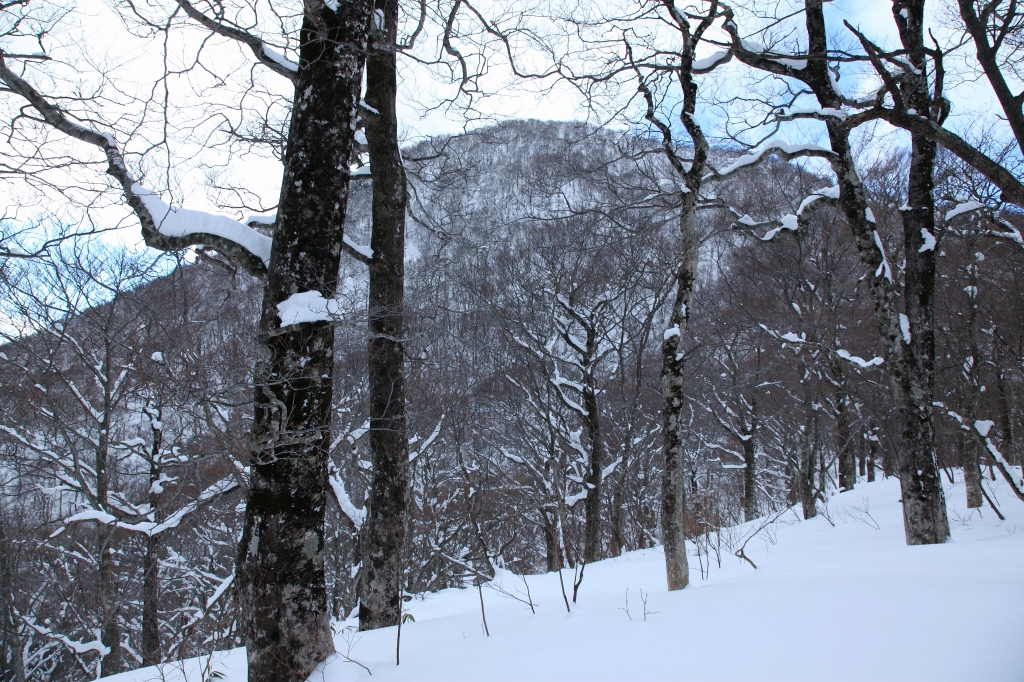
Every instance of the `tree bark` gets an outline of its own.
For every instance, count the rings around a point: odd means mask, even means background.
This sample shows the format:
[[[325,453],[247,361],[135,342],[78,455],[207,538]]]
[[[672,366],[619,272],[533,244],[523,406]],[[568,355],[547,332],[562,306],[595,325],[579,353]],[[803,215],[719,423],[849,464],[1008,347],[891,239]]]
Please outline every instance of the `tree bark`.
[[[603,522],[602,518],[603,470],[606,458],[606,448],[602,433],[598,401],[594,362],[598,352],[598,341],[595,330],[591,327],[587,329],[587,352],[582,364],[585,368],[584,389],[582,396],[583,406],[587,414],[585,421],[591,448],[590,459],[590,470],[585,482],[587,489],[587,496],[585,500],[585,534],[584,559],[587,564],[602,559]]]
[[[852,431],[850,421],[850,396],[843,390],[838,390],[836,396],[836,431],[838,455],[838,486],[840,491],[848,491],[854,489],[857,477],[857,460],[854,448]]]
[[[685,449],[686,425],[683,420],[685,401],[684,355],[682,345],[682,336],[688,324],[690,307],[697,273],[698,245],[695,215],[696,192],[682,195],[683,204],[680,219],[680,261],[676,271],[676,294],[669,320],[669,330],[663,339],[661,383],[663,404],[663,441],[664,465],[662,485],[662,540],[665,552],[668,588],[671,591],[685,588],[689,582],[688,560],[686,555],[684,522],[686,511]]]
[[[26,678],[23,651],[23,644],[19,633],[14,600],[14,585],[11,549],[7,534],[5,512],[0,508],[0,610],[0,672],[0,680],[7,682],[25,682]]]
[[[988,21],[997,16],[1010,31],[1019,30],[1020,10],[1015,2],[1009,3],[1009,8],[1002,8],[1002,12],[996,12],[1002,0],[991,0],[982,3],[982,16],[978,14],[974,0],[958,0],[959,10],[965,26],[975,45],[976,55],[995,93],[1017,142],[1019,151],[1024,152],[1024,91],[1016,94],[1011,91],[1003,70],[999,67],[998,48],[990,42],[987,27]],[[1017,23],[1017,27],[1010,28],[1011,23]],[[1006,43],[1004,34],[1000,41]]]
[[[804,396],[805,422],[801,440],[800,481],[801,504],[803,516],[805,520],[817,517],[817,484],[816,480],[817,466],[817,450],[816,443],[817,417],[812,394],[808,383],[810,379],[805,363],[801,363],[801,368],[804,379]]]
[[[752,426],[750,432],[746,433],[747,440],[742,441],[744,464],[744,483],[743,504],[744,520],[749,521],[758,517],[759,513],[758,508],[756,446],[756,432]]]
[[[406,198],[406,178],[399,146],[396,104],[397,78],[395,44],[398,16],[398,0],[378,0],[375,8],[385,16],[383,26],[371,29],[371,42],[367,65],[367,104],[378,112],[367,115],[366,131],[373,180],[372,257],[369,263],[368,352],[370,403],[370,446],[373,470],[362,541],[362,567],[359,579],[359,630],[367,630],[400,624],[403,550],[405,537],[408,478],[408,442],[406,429],[404,375],[404,277]]]
[[[905,529],[908,545],[944,543],[950,535],[944,496],[935,456],[935,437],[933,413],[934,379],[934,291],[936,272],[936,249],[925,246],[927,238],[935,235],[934,169],[938,146],[932,139],[913,133],[906,210],[901,211],[904,229],[905,257],[903,303],[910,330],[904,332],[903,361],[892,379],[900,384],[902,441],[898,462],[902,493]],[[908,74],[901,89],[909,106],[933,118],[941,116],[929,91],[928,63],[923,44],[924,0],[896,0],[893,4],[893,12],[903,43],[915,68]]]
[[[933,170],[937,136],[920,132],[921,126],[912,127],[912,151],[907,207],[903,213],[906,265],[903,298],[904,314],[900,313],[900,295],[892,265],[884,253],[884,245],[869,210],[865,189],[857,172],[850,136],[855,117],[842,121],[831,118],[825,122],[833,154],[830,159],[839,189],[839,205],[854,237],[858,253],[868,275],[868,283],[893,393],[893,404],[900,425],[897,446],[897,469],[901,481],[906,538],[909,545],[945,542],[949,534],[944,497],[934,455],[935,439],[931,401],[934,381],[934,331],[932,326],[935,261],[935,250],[923,249],[927,235],[934,236]],[[763,70],[804,81],[823,107],[842,109],[843,102],[832,83],[823,0],[805,0],[805,20],[808,43],[807,67],[799,70],[747,50],[737,34],[735,25],[725,24],[733,34],[733,48],[740,60]],[[930,95],[927,74],[927,56],[923,47],[923,0],[894,1],[893,12],[903,44],[916,68],[906,73],[899,91],[890,94],[901,97],[921,115],[898,116],[928,123],[923,127],[941,129],[942,108]]]
[[[98,525],[96,533],[98,590],[101,640],[108,650],[101,660],[101,676],[113,675],[123,670],[121,652],[121,636],[119,616],[119,601],[115,584],[115,564],[113,554],[113,545],[116,533],[116,526]],[[109,442],[113,404],[110,381],[112,368],[111,357],[113,339],[104,338],[103,377],[109,379],[102,384],[103,396],[103,410],[95,458],[96,484],[96,507],[105,513],[109,507]]]
[[[159,564],[161,544],[159,536],[148,535],[146,539],[146,549],[144,557],[142,630],[141,635],[141,652],[144,666],[152,666],[162,662],[162,648],[159,624],[160,582]],[[162,428],[157,428],[156,422],[161,419],[161,410],[151,406],[153,413],[149,415],[151,420],[152,442],[150,461],[150,479],[149,502],[153,516],[152,520],[158,524],[161,520],[158,515],[161,499],[159,492],[160,478],[163,471],[160,461],[160,453],[162,442]]]
[[[333,374],[334,332],[330,321],[315,321],[282,327],[276,306],[296,293],[314,291],[329,299],[336,291],[349,189],[349,169],[372,5],[369,0],[346,0],[338,3],[306,2],[301,31],[298,68],[278,214],[258,336],[252,459],[246,511],[237,564],[238,599],[245,621],[243,626],[250,682],[303,682],[334,650],[330,627],[323,560]]]

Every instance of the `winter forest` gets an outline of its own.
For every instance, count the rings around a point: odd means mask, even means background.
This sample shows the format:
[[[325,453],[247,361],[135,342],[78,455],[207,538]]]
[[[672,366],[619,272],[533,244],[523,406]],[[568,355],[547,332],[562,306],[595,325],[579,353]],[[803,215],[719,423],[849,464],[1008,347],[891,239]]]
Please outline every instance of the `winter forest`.
[[[659,645],[665,665],[588,679],[681,679],[692,662],[671,659],[695,613],[769,619],[774,591],[709,592],[714,580],[789,578],[785,594],[812,601],[816,576],[889,569],[868,586],[903,595],[892,631],[839,626],[851,654],[864,637],[912,648],[914,624],[942,612],[952,628],[977,628],[995,650],[1019,646],[1024,588],[1024,12],[1014,0],[895,0],[884,2],[721,0],[0,0],[0,682],[171,679],[271,682],[364,679],[489,679],[416,663],[498,638],[510,615],[552,642],[586,622],[598,653],[621,628],[675,623],[618,641],[610,660]],[[444,639],[424,615],[461,599],[470,617]],[[509,679],[560,679],[587,666],[566,653],[537,658],[548,672]],[[720,632],[709,643],[727,658],[761,636]],[[817,630],[831,603],[794,610],[801,629]],[[948,679],[932,675],[860,670],[858,679]],[[512,655],[485,648],[495,680]],[[989,680],[1017,678],[995,658]],[[777,679],[704,672],[692,679]],[[609,617],[595,615],[607,584]]]

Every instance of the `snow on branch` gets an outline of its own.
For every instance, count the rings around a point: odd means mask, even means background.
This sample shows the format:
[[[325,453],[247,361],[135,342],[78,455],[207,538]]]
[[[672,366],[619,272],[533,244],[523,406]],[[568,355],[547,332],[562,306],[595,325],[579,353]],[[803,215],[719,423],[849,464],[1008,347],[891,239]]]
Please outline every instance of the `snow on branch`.
[[[374,258],[374,251],[368,246],[360,245],[352,241],[347,234],[342,237],[343,247],[347,253],[358,260],[364,263],[368,263]]]
[[[70,137],[97,147],[103,151],[108,163],[107,171],[120,185],[128,203],[140,221],[144,240],[148,246],[162,250],[177,250],[202,245],[210,246],[240,264],[253,275],[261,276],[266,273],[270,250],[270,239],[250,228],[229,218],[195,211],[173,210],[138,182],[129,171],[122,152],[113,134],[98,131],[77,122],[65,111],[52,103],[31,85],[8,68],[4,59],[4,53],[0,50],[0,78],[9,90],[24,98],[41,116],[48,125]]]
[[[884,361],[882,357],[874,357],[870,360],[865,360],[859,356],[855,356],[845,350],[840,348],[835,351],[837,356],[848,361],[861,368],[865,368],[882,365]]]
[[[93,652],[97,653],[102,658],[106,656],[110,653],[110,648],[103,644],[98,631],[95,631],[96,639],[90,642],[82,642],[71,639],[63,634],[57,633],[48,627],[38,624],[32,616],[22,615],[22,620],[33,630],[39,634],[51,639],[58,641],[77,655]]]
[[[158,195],[138,183],[131,185],[131,192],[143,203],[150,214],[159,232],[166,237],[185,237],[190,235],[205,234],[223,238],[240,246],[261,260],[265,266],[269,264],[272,243],[272,239],[249,226],[226,216],[188,209],[176,209],[163,202]]]
[[[419,457],[431,447],[438,437],[441,431],[446,414],[442,413],[432,432],[415,451],[409,454],[409,463],[411,464],[416,461]],[[410,444],[417,442],[415,439],[411,439]]]
[[[361,529],[365,521],[367,514],[367,508],[357,508],[352,501],[347,491],[344,481],[336,464],[332,461],[330,465],[329,481],[331,490],[337,503],[342,512],[350,521],[357,532]]]
[[[783,230],[797,232],[807,219],[809,213],[822,201],[831,202],[838,201],[840,189],[836,186],[816,190],[803,199],[795,214],[788,214],[777,219],[766,221],[758,221],[745,214],[736,218],[736,224],[745,228],[751,229],[761,227],[773,226],[763,236],[757,237],[762,241],[769,241],[773,239]],[[732,210],[734,216],[738,211]]]
[[[790,144],[782,142],[773,142],[759,150],[742,156],[724,168],[719,170],[714,169],[703,178],[704,180],[721,179],[734,175],[740,171],[758,164],[770,156],[778,156],[788,161],[797,158],[805,158],[809,157],[830,159],[835,157],[835,153],[826,147],[810,144]]]
[[[946,212],[945,219],[948,222],[959,216],[977,211],[988,207],[984,204],[976,201],[967,201],[958,204],[953,208]]]
[[[122,530],[141,533],[152,537],[177,527],[186,517],[214,498],[229,492],[237,488],[239,484],[234,478],[229,476],[218,481],[207,488],[195,499],[185,505],[172,514],[165,520],[159,523],[145,521],[137,523],[130,523],[122,521],[113,515],[102,510],[92,509],[79,512],[65,519],[62,525],[49,536],[52,538],[58,536],[74,523],[92,522],[101,525],[113,525]]]
[[[992,236],[997,237],[1008,238],[1022,248],[1024,248],[1024,236],[1022,236],[1020,229],[1014,226],[1008,222],[999,218],[995,218],[994,221],[1003,231],[988,231]]]
[[[732,57],[732,48],[729,49],[719,50],[708,56],[700,59],[694,59],[692,63],[692,72],[696,74],[705,74],[710,72],[720,65],[729,61]]]
[[[934,402],[933,406],[939,408],[958,423],[962,430],[975,436],[991,457],[995,465],[1016,495],[1020,500],[1024,502],[1024,479],[1015,479],[1011,466],[1002,454],[989,435],[994,424],[992,420],[974,420],[973,424],[968,424],[966,419],[956,412],[948,408],[941,402]]]
[[[293,294],[277,305],[278,315],[281,321],[281,327],[313,322],[330,321],[339,317],[340,313],[340,307],[337,300],[325,298],[319,291],[307,291]]]
[[[295,82],[299,65],[278,52],[261,39],[235,26],[228,25],[207,16],[187,0],[176,0],[179,7],[192,19],[214,33],[229,38],[249,47],[259,62],[276,73]]]
[[[887,258],[883,243],[877,230],[873,230],[872,234],[874,242],[881,256],[881,261],[875,272],[875,277],[884,276],[885,279],[891,283],[893,281],[891,268]],[[869,216],[869,221],[874,223],[873,216]]]
[[[824,121],[830,119],[837,119],[844,122],[849,116],[847,113],[840,109],[829,107],[782,107],[776,112],[775,117],[777,121],[790,121],[800,119],[814,119]]]

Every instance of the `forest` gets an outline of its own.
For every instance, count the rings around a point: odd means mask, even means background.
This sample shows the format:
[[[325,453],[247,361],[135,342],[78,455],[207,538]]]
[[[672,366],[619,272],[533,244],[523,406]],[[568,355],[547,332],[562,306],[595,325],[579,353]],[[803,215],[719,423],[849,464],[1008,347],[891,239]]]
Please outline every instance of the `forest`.
[[[1024,90],[1020,72],[1024,14],[1007,0],[896,0],[871,22],[821,0],[777,4],[660,1],[471,4],[462,0],[169,1],[74,3],[0,0],[0,188],[0,681],[86,680],[245,645],[250,681],[302,681],[336,649],[332,624],[356,618],[361,631],[402,625],[411,597],[455,587],[479,589],[509,571],[526,576],[557,572],[568,612],[590,563],[661,547],[670,592],[721,568],[723,552],[755,566],[742,547],[722,544],[726,529],[793,511],[805,520],[828,514],[828,498],[877,479],[898,479],[906,545],[942,545],[950,540],[949,505],[996,515],[1024,502],[1024,179]],[[509,96],[571,105],[554,121],[507,114]],[[413,111],[456,121],[448,132],[416,132]],[[963,500],[946,500],[942,481],[962,483]]]

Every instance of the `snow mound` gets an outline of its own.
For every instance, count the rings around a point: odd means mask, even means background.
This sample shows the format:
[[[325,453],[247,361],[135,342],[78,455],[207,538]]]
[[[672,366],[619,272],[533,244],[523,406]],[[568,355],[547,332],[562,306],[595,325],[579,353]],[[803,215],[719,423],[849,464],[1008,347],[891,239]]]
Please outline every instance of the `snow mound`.
[[[374,673],[338,656],[319,668],[310,680],[333,682],[370,679],[380,682],[504,682],[572,680],[602,681],[831,680],[1020,681],[1020,636],[1024,629],[1024,507],[1001,482],[985,482],[1007,520],[999,522],[988,505],[980,511],[965,509],[963,484],[946,486],[952,541],[940,546],[906,547],[896,479],[879,481],[830,498],[821,517],[806,522],[790,511],[747,542],[745,552],[757,569],[727,551],[698,558],[690,542],[691,586],[681,592],[666,592],[661,548],[633,552],[588,566],[571,613],[567,613],[557,573],[523,578],[504,571],[483,592],[490,637],[484,636],[478,591],[453,589],[415,599],[405,605],[414,619],[401,628],[401,666],[395,666],[395,628],[357,634],[354,621],[337,624],[336,648]],[[246,681],[244,649],[235,649],[204,658],[134,671],[109,678],[118,682]],[[723,545],[740,542],[763,524],[756,521],[723,532]],[[573,571],[562,572],[571,601]]]

